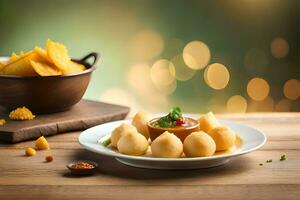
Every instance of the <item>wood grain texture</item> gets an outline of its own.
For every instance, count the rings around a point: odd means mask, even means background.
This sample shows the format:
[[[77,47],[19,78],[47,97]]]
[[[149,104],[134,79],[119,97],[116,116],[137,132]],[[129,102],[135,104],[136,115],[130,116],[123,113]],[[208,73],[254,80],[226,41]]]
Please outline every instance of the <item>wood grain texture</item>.
[[[7,122],[4,126],[0,126],[0,141],[14,143],[26,140],[33,139],[37,138],[42,135],[46,136],[53,135],[66,132],[83,130],[96,125],[111,121],[119,120],[125,118],[129,111],[129,108],[127,107],[115,105],[99,102],[86,100],[82,100],[70,110],[63,112],[48,114],[41,115],[37,115],[34,120],[24,121],[17,121],[9,120],[8,113],[0,112],[0,118],[4,118]]]
[[[75,132],[47,137],[52,150],[40,151],[33,157],[24,157],[24,149],[29,146],[33,146],[33,141],[28,141],[15,144],[0,144],[0,199],[125,199],[152,199],[234,199],[299,199],[300,187],[300,113],[286,113],[280,114],[272,113],[256,114],[242,115],[220,115],[220,117],[256,127],[266,133],[269,141],[259,150],[233,159],[227,164],[219,167],[196,170],[165,171],[135,168],[126,166],[111,158],[89,152],[81,148],[77,141],[79,132]],[[71,177],[65,165],[69,162],[78,159],[95,160],[100,166],[95,176],[81,177]],[[51,153],[54,157],[54,161],[50,163],[44,163],[44,157]],[[278,160],[282,154],[287,155],[287,160],[282,162]],[[273,159],[273,163],[265,163],[267,159]],[[264,163],[262,167],[258,165]]]

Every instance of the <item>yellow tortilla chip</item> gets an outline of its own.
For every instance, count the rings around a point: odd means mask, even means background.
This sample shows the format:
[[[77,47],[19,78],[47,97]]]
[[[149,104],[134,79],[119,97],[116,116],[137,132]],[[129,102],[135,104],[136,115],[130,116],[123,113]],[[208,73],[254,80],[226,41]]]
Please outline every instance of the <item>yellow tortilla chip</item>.
[[[82,65],[77,63],[73,62],[68,54],[68,52],[67,48],[63,45],[59,43],[55,43],[49,39],[47,41],[46,47],[48,56],[57,67],[59,69],[65,74],[77,73],[82,71],[85,70],[85,66]]]
[[[5,64],[1,62],[0,63],[0,74],[4,74],[2,72],[2,70],[5,66]]]
[[[34,52],[31,51],[21,56],[16,60],[12,62],[7,64],[2,70],[3,74],[8,75],[12,75],[29,76],[34,76],[38,75],[35,71],[30,62],[30,60],[34,60],[38,59],[38,55]]]
[[[19,57],[14,51],[11,55],[9,60],[8,63],[11,63],[18,59]]]
[[[52,65],[54,64],[40,62],[32,60],[30,60],[30,62],[35,71],[41,76],[50,76],[61,75],[62,73],[61,71],[56,68],[56,66]]]
[[[34,50],[41,58],[42,59],[43,59],[48,62],[51,63],[52,63],[51,59],[48,57],[47,52],[43,49],[37,46],[34,48]]]

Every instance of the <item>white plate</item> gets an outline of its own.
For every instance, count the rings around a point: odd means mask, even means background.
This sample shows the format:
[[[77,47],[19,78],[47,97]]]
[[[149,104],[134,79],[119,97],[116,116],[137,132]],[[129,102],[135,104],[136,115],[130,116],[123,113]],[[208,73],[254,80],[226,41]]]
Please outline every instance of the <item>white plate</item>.
[[[100,139],[105,140],[103,139],[108,138],[112,131],[122,123],[130,123],[132,120],[122,120],[118,121],[107,123],[90,128],[86,130],[81,133],[78,139],[80,144],[86,149],[96,153],[104,155],[113,157],[120,162],[127,165],[137,167],[156,169],[192,169],[213,167],[227,163],[231,158],[237,156],[251,152],[261,147],[265,144],[266,140],[266,136],[260,131],[254,128],[237,123],[223,120],[219,120],[221,124],[231,127],[234,131],[243,141],[242,146],[230,154],[223,155],[219,155],[208,157],[184,158],[158,158],[142,156],[132,156],[121,154],[101,145],[99,142]],[[188,114],[183,115],[189,117],[198,118],[198,115]],[[152,117],[159,115],[157,113],[156,115],[152,115]]]

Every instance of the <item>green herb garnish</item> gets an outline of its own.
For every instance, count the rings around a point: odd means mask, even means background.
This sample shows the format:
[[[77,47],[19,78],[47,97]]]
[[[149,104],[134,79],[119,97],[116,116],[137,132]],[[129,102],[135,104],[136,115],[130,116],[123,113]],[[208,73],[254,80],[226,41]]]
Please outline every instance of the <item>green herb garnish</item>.
[[[155,126],[164,127],[170,127],[178,125],[182,125],[183,123],[183,119],[181,109],[178,107],[173,107],[170,111],[168,115],[164,116],[157,120],[154,124]]]
[[[280,161],[283,161],[287,159],[286,156],[287,155],[282,155],[280,159]]]
[[[111,139],[109,138],[101,142],[102,145],[106,147],[107,146],[111,143]]]
[[[267,159],[266,163],[271,163],[272,161],[272,159],[268,160]]]
[[[261,166],[263,166],[263,163],[258,164]]]

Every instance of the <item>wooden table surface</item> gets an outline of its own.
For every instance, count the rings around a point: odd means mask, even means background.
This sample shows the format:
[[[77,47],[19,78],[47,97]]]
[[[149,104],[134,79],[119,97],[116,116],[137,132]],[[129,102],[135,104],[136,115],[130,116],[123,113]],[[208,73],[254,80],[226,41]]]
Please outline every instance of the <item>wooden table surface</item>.
[[[234,158],[228,164],[218,167],[206,169],[177,171],[167,171],[140,169],[126,166],[113,159],[105,157],[86,151],[78,144],[77,139],[79,132],[58,135],[47,138],[51,146],[51,151],[54,157],[54,161],[50,163],[44,163],[44,156],[50,153],[49,151],[39,151],[35,157],[24,157],[24,147],[34,146],[32,141],[24,142],[12,145],[6,144],[0,144],[0,199],[6,200],[13,199],[124,199],[131,199],[207,199],[300,199],[300,113],[261,113],[259,114],[227,115],[219,115],[220,118],[231,120],[256,127],[266,133],[268,140],[264,147],[252,153]],[[77,159],[86,159],[93,160],[99,163],[99,169],[94,176],[84,177],[71,177],[65,166],[68,162]],[[279,157],[285,153],[287,160],[280,162]],[[267,159],[272,159],[273,163],[265,163]],[[258,165],[264,163],[262,167]]]

